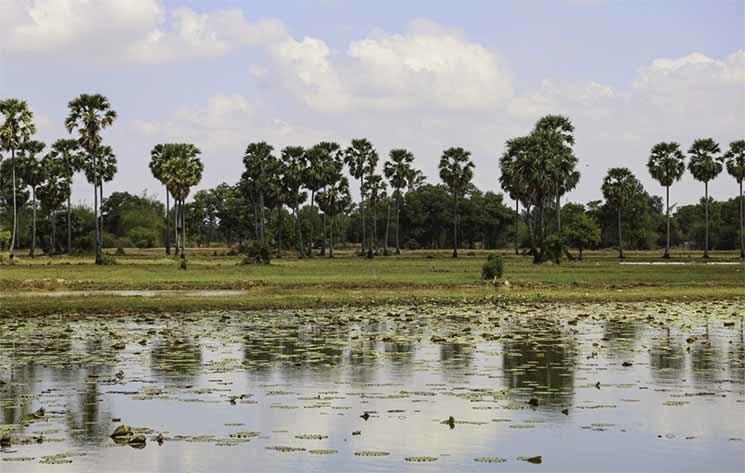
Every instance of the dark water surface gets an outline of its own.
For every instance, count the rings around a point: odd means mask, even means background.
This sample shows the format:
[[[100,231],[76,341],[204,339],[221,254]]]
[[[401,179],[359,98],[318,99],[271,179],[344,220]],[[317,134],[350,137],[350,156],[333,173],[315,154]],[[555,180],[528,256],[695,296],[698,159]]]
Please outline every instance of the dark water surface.
[[[0,471],[316,471],[745,471],[745,308],[741,302],[703,303],[471,306],[439,308],[431,306],[182,315],[44,317],[0,320],[0,433],[12,442],[0,450]],[[147,436],[144,449],[115,443],[109,436],[122,423]]]

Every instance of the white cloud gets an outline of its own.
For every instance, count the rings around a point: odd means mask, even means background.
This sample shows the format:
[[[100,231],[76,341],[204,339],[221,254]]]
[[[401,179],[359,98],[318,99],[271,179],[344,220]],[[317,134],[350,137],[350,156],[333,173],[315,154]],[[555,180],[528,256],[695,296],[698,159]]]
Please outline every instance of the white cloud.
[[[306,37],[301,41],[289,38],[273,46],[271,52],[279,82],[310,106],[319,110],[337,110],[342,111],[359,109],[397,110],[416,107],[464,111],[492,109],[512,95],[511,79],[506,67],[494,52],[477,43],[469,41],[457,32],[429,21],[419,20],[412,23],[406,34],[377,33],[351,43],[344,54],[334,52],[321,39]]]
[[[282,22],[270,19],[249,21],[239,9],[216,10],[201,14],[184,7],[168,11],[159,0],[0,0],[0,55],[14,55],[45,54],[63,58],[76,57],[91,61],[114,63],[125,61],[134,62],[157,63],[225,55],[238,45],[263,45],[287,37]]]

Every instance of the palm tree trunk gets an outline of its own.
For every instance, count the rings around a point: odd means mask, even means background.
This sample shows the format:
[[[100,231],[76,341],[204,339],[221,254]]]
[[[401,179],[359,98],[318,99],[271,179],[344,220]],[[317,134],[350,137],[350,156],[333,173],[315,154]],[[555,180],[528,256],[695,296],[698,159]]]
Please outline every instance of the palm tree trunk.
[[[97,164],[94,152],[92,153],[93,173],[94,197],[95,235],[96,233],[95,262],[97,264],[103,264],[101,252],[101,239],[99,223],[99,217],[98,187]]]
[[[556,197],[556,204],[557,226],[557,230],[559,238],[560,240],[561,238],[561,213],[560,196],[559,192],[557,192]]]
[[[31,189],[32,191],[32,232],[31,251],[30,255],[33,259],[35,257],[36,241],[36,214],[37,216],[36,207],[36,199],[35,188],[33,185]]]
[[[185,260],[185,252],[186,232],[185,217],[184,200],[181,200],[180,207],[180,213],[182,233],[181,248],[181,258]]]
[[[622,210],[620,206],[618,208],[618,241],[619,255],[619,259],[623,260],[624,258],[622,239]]]
[[[400,220],[400,189],[398,189],[396,197],[396,224],[395,222],[396,228],[396,255],[399,256],[400,254],[400,224],[399,226]]]
[[[745,259],[745,214],[743,214],[743,210],[744,204],[743,206],[742,189],[742,179],[740,182],[740,258]]]
[[[372,217],[373,229],[371,241],[371,249],[374,255],[377,255],[378,249],[378,244],[377,239],[378,235],[377,230],[377,201],[372,207]]]
[[[709,260],[709,211],[708,188],[708,180],[705,183],[705,243],[704,258]]]
[[[165,252],[166,256],[170,256],[171,252],[171,231],[170,226],[171,228],[170,219],[170,193],[166,187],[166,227],[165,248]]]
[[[515,198],[515,256],[519,255],[519,200]]]
[[[67,199],[67,254],[69,255],[71,252],[71,214],[71,191]]]
[[[387,199],[387,214],[385,231],[384,248],[384,255],[387,256],[389,255],[388,248],[389,235],[390,219],[391,207],[390,203],[390,199]]]
[[[362,220],[362,241],[361,254],[364,255],[366,246],[366,228],[365,203],[365,199],[364,180],[361,176],[360,181],[360,188],[361,196],[360,209]]]
[[[282,204],[280,204],[278,208],[278,246],[277,257],[280,258],[282,257],[282,229],[283,223]]]
[[[15,149],[11,149],[12,176],[13,198],[13,228],[11,240],[10,245],[10,250],[9,254],[11,259],[14,259],[14,254],[16,238],[17,228],[17,216],[18,218],[17,209],[16,187],[15,156]]]
[[[325,211],[322,215],[322,233],[321,246],[319,254],[321,256],[325,256],[326,250],[327,227],[326,222],[326,214]]]
[[[101,246],[103,250],[103,228],[104,224],[103,215],[103,202],[104,198],[103,189],[103,179],[99,183],[99,193],[100,191],[99,205],[101,208],[99,214],[99,222],[101,238]]]
[[[265,239],[264,223],[265,225],[264,208],[264,197],[263,192],[260,192],[259,199],[259,217],[260,221],[259,225],[260,235],[260,239],[263,243]]]
[[[51,224],[52,230],[51,245],[49,253],[50,257],[56,250],[56,224],[55,215],[53,211],[50,213],[51,217]]]
[[[314,225],[313,224],[315,195],[315,191],[311,189],[311,199],[310,203],[311,205],[310,218],[310,222],[309,239],[307,253],[308,256],[312,256],[313,236]]]
[[[666,241],[665,250],[663,258],[668,259],[670,258],[669,252],[670,244],[670,217],[669,194],[669,186],[666,186],[666,221],[667,219],[666,226]]]
[[[458,194],[454,193],[454,209],[453,232],[453,253],[452,258],[458,258],[457,245],[457,218],[458,214],[457,195]]]
[[[299,205],[296,204],[294,208],[295,224],[296,233],[295,231],[296,242],[296,246],[298,253],[298,257],[302,259],[303,253],[303,247],[302,228],[299,221]]]
[[[331,225],[329,230],[330,232],[330,239],[329,258],[333,258],[334,256],[334,228],[336,220],[336,215],[334,214],[331,219]]]

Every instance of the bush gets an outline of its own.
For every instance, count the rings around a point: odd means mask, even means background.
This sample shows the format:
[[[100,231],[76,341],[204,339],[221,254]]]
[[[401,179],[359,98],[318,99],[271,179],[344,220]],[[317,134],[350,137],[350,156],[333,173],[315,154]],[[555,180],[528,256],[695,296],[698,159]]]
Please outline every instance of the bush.
[[[10,244],[10,241],[12,236],[10,231],[4,230],[0,232],[0,251],[4,251],[9,248]]]
[[[496,254],[490,254],[485,262],[482,267],[482,280],[490,280],[497,279],[501,278],[503,273],[504,267],[504,262],[502,257]]]
[[[271,260],[271,251],[269,247],[266,243],[255,241],[248,243],[248,242],[241,244],[241,248],[245,254],[241,264],[270,264]]]
[[[106,253],[102,253],[100,258],[97,262],[97,264],[102,265],[116,265],[117,263],[116,259],[112,256]]]
[[[126,254],[124,248],[120,246],[116,249],[115,256],[120,257],[126,256]]]
[[[552,261],[556,263],[560,263],[564,248],[564,244],[563,240],[556,235],[552,235],[547,237],[544,244],[544,252],[543,261]]]

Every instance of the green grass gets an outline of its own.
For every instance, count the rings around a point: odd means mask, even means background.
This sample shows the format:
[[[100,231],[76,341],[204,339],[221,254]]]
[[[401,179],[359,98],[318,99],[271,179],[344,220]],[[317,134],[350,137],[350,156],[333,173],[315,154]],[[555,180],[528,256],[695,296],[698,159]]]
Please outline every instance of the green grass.
[[[179,270],[176,258],[162,258],[162,250],[130,250],[112,266],[94,266],[90,257],[18,258],[14,265],[0,265],[0,313],[107,312],[149,310],[181,311],[185,310],[295,307],[426,301],[435,303],[478,302],[499,298],[509,300],[595,301],[602,300],[724,299],[745,298],[745,265],[706,265],[700,258],[700,253],[676,253],[673,260],[698,263],[684,266],[646,266],[620,265],[612,252],[588,252],[584,262],[533,265],[529,257],[515,257],[505,251],[505,278],[511,287],[495,287],[478,279],[487,252],[463,250],[461,259],[449,258],[449,251],[408,252],[402,257],[380,257],[370,261],[342,251],[335,259],[317,257],[301,260],[289,256],[274,260],[270,266],[239,265],[240,257],[223,256],[225,249],[195,249],[190,252],[188,271]],[[207,290],[212,289],[244,289],[245,295],[215,298],[191,297],[176,293],[147,297],[113,297],[87,296],[41,297],[42,293],[53,291],[138,290]],[[660,261],[659,252],[628,252],[627,262]],[[713,253],[714,261],[737,261],[737,253]]]

